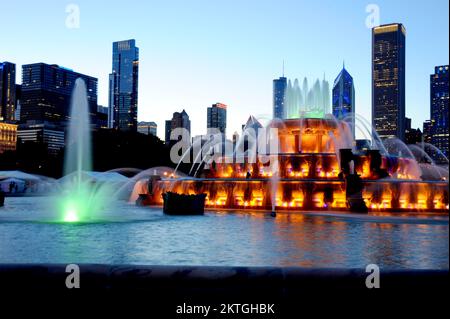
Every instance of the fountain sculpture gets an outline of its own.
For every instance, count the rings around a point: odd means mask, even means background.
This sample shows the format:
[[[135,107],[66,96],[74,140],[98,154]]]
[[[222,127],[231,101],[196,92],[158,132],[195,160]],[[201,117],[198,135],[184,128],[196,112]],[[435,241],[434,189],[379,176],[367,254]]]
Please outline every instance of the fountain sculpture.
[[[278,210],[351,210],[352,202],[371,211],[427,211],[448,212],[448,169],[427,163],[421,163],[414,155],[410,148],[400,141],[396,141],[398,154],[392,155],[373,130],[368,128],[356,117],[356,122],[362,123],[358,128],[371,136],[372,144],[371,149],[361,150],[356,149],[350,125],[355,121],[337,120],[330,114],[321,117],[304,117],[293,119],[271,121],[267,126],[276,129],[279,148],[276,152],[265,154],[257,151],[256,161],[251,162],[248,153],[244,153],[244,161],[235,154],[228,154],[214,159],[210,165],[200,165],[195,169],[191,169],[191,176],[181,176],[176,172],[164,175],[152,185],[152,192],[148,193],[145,186],[148,179],[144,175],[136,184],[134,194],[145,193],[149,203],[159,205],[163,203],[162,195],[166,192],[175,192],[181,194],[206,194],[206,206],[211,209],[261,209],[273,211]],[[350,180],[361,184],[359,191],[355,189],[356,198],[349,192],[348,175],[358,176]],[[261,160],[265,155],[276,159],[270,161],[270,165]]]

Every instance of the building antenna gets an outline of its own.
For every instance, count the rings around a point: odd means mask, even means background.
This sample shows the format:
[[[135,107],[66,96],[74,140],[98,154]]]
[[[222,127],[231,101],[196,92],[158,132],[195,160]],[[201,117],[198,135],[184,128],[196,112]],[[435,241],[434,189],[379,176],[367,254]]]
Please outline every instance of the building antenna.
[[[282,75],[284,78],[285,70],[285,62],[283,58],[282,71]]]

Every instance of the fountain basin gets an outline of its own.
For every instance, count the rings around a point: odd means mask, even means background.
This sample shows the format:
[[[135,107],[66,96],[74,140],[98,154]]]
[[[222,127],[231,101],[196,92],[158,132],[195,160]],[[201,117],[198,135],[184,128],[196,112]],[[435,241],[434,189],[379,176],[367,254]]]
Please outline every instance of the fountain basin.
[[[156,183],[153,194],[149,195],[151,204],[158,205],[163,205],[162,194],[168,191],[191,195],[205,193],[206,197],[205,204],[207,208],[254,209],[270,210],[272,207],[270,179],[251,179],[251,180],[231,178],[229,179],[202,179],[182,180],[164,179]],[[365,180],[363,184],[362,196],[369,211],[380,211],[417,212],[421,211],[448,212],[448,183],[437,181],[432,182],[414,181],[371,181]],[[348,209],[345,191],[345,181],[337,179],[332,180],[294,179],[280,179],[278,184],[275,207],[279,210],[328,210],[347,211]]]

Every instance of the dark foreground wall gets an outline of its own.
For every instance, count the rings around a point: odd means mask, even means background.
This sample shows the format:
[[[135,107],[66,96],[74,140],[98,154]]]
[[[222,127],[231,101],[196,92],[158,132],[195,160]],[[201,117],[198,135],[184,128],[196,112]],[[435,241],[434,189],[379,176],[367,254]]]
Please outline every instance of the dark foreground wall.
[[[171,266],[104,265],[80,264],[80,289],[108,290],[137,289],[160,295],[169,294],[173,296],[190,296],[194,295],[211,297],[228,295],[235,296],[252,294],[259,295],[269,295],[281,297],[292,297],[305,291],[319,289],[350,289],[369,290],[366,286],[366,279],[369,274],[363,269],[330,269],[249,267]],[[66,271],[66,265],[57,264],[0,264],[0,289],[46,289],[67,290],[66,279],[71,273]],[[380,289],[431,289],[448,287],[449,281],[449,270],[408,270],[396,271],[380,269]]]
[[[95,318],[119,317],[122,313],[124,318],[175,318],[179,319],[202,318],[293,318],[297,319],[313,317],[336,318],[341,314],[343,318],[361,318],[369,314],[373,317],[385,318],[387,314],[401,318],[409,318],[409,313],[417,314],[417,307],[425,308],[428,317],[432,318],[434,313],[441,315],[447,306],[446,295],[442,290],[448,290],[449,276],[448,271],[381,271],[380,289],[367,289],[365,283],[367,274],[364,269],[251,268],[239,267],[134,266],[89,265],[80,265],[80,289],[67,289],[65,283],[67,276],[64,265],[0,265],[0,283],[1,307],[0,316],[9,310],[18,317],[18,312],[30,313],[35,318],[41,312],[46,318],[50,312],[56,312],[59,318],[68,314],[72,317]],[[201,313],[191,314],[192,306],[209,306],[209,314]]]

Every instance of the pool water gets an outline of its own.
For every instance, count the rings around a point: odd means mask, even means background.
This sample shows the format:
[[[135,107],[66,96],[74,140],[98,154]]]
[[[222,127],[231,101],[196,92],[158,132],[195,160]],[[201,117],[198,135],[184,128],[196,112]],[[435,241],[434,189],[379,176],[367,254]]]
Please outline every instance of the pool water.
[[[95,263],[118,264],[179,265],[262,266],[280,266],[362,268],[369,264],[376,264],[381,267],[395,269],[449,269],[449,215],[406,215],[386,214],[382,216],[335,213],[331,212],[303,213],[279,213],[276,218],[262,212],[252,212],[220,211],[208,212],[203,216],[165,216],[160,208],[138,207],[123,201],[117,201],[97,219],[82,223],[61,223],[49,210],[50,197],[23,197],[19,198],[7,198],[5,207],[0,208],[0,263]]]

